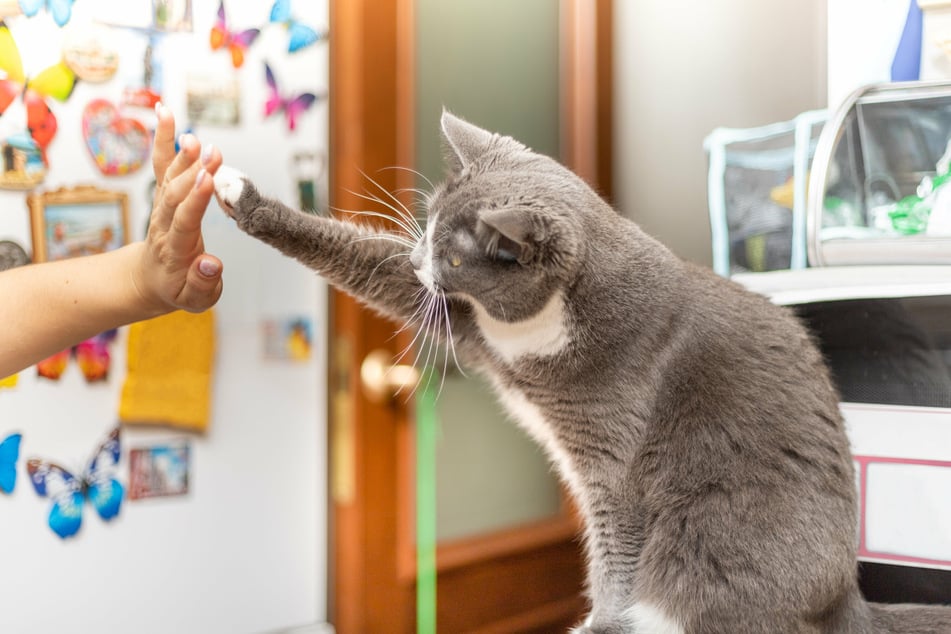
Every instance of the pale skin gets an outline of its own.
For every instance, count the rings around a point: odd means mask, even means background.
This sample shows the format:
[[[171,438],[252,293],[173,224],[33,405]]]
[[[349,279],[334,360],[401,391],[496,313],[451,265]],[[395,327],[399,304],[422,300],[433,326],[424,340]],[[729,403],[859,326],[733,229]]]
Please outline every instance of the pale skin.
[[[8,376],[94,335],[113,328],[182,309],[191,312],[202,312],[215,304],[222,293],[222,261],[205,251],[200,223],[214,191],[213,176],[223,161],[219,150],[208,145],[204,152],[195,136],[185,135],[180,139],[180,151],[175,154],[175,121],[169,110],[160,104],[156,109],[158,119],[153,146],[153,167],[156,178],[155,200],[146,239],[106,253],[15,268],[0,273],[0,378]]]

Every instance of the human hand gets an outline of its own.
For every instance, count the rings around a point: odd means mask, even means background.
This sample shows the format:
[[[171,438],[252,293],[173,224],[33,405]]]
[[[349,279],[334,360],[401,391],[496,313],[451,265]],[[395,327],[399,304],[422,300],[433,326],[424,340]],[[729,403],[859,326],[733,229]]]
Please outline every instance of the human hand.
[[[156,180],[156,189],[147,238],[142,244],[141,255],[133,273],[133,281],[143,300],[158,314],[181,308],[194,313],[204,311],[216,303],[222,292],[222,264],[218,257],[205,253],[201,227],[202,218],[214,191],[213,176],[223,161],[220,152],[210,144],[203,149],[194,135],[184,134],[180,140],[180,152],[175,153],[175,122],[170,111],[160,103],[156,108],[158,120],[153,146],[153,168]]]

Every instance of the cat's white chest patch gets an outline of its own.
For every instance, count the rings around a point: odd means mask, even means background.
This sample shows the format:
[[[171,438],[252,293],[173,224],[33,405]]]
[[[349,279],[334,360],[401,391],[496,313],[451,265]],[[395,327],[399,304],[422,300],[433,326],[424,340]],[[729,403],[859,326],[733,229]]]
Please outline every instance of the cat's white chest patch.
[[[642,632],[646,634],[684,634],[684,628],[677,622],[658,608],[648,603],[638,602],[625,612],[625,616],[633,624],[635,632]]]
[[[527,320],[516,322],[506,322],[497,320],[487,313],[483,307],[476,302],[472,302],[475,312],[476,321],[486,342],[498,355],[504,361],[510,363],[525,355],[550,356],[559,353],[569,341],[563,297],[560,292],[555,294],[543,309]]]
[[[562,477],[576,495],[581,493],[582,489],[581,481],[568,454],[558,441],[551,426],[547,421],[539,408],[525,397],[523,393],[514,389],[503,387],[496,381],[496,391],[501,402],[508,412],[547,453],[558,469]]]

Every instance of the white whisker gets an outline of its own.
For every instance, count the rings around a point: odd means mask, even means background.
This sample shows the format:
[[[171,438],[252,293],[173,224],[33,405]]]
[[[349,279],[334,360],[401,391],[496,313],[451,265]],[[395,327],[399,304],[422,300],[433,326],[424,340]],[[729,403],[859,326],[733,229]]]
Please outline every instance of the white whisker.
[[[406,171],[423,179],[431,189],[435,189],[435,185],[433,183],[426,175],[419,171],[415,169],[404,166],[392,166],[387,168],[382,168],[381,171],[389,169],[389,170]]]
[[[357,237],[351,240],[348,244],[351,245],[359,242],[375,240],[379,240],[393,242],[410,248],[411,249],[415,247],[416,243],[405,237],[394,234],[386,233],[377,233]]]
[[[379,189],[385,195],[394,202],[396,206],[392,205],[370,193],[366,192],[368,199],[383,205],[390,209],[400,217],[407,223],[414,225],[416,230],[414,234],[417,238],[422,236],[423,232],[417,220],[403,202],[367,174],[363,173],[363,176]]]
[[[396,225],[402,229],[409,237],[417,240],[421,238],[423,234],[422,230],[417,221],[413,218],[411,223],[402,217],[395,217],[385,213],[368,210],[359,211],[339,210],[341,212],[353,216],[371,217],[383,219]],[[359,194],[353,194],[371,201],[380,202]]]

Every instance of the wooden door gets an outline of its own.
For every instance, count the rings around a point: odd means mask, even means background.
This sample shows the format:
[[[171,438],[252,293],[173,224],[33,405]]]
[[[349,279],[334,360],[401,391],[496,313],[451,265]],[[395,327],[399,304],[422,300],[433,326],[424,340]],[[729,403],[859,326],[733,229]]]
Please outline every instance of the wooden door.
[[[412,413],[401,401],[381,405],[366,399],[360,386],[359,367],[371,350],[384,349],[394,355],[410,343],[407,336],[392,337],[398,325],[377,318],[345,295],[333,293],[331,312],[331,402],[330,421],[331,473],[331,620],[339,632],[412,632],[415,628],[415,581]],[[369,204],[358,194],[370,186],[367,175],[391,193],[415,186],[411,172],[388,168],[414,166],[413,129],[414,8],[412,0],[331,0],[330,77],[330,197],[334,210],[366,210]],[[567,505],[563,513],[540,522],[441,544],[437,552],[438,590],[438,630],[444,632],[546,632],[564,630],[583,614],[582,565],[577,524]],[[609,184],[599,180],[609,166],[607,144],[598,145],[599,134],[574,134],[575,130],[603,130],[611,120],[595,120],[610,79],[609,0],[564,0],[563,26],[574,44],[563,51],[567,65],[578,71],[565,76],[565,138],[574,139],[569,157],[583,157],[583,175],[603,190]],[[590,54],[594,47],[601,52],[596,61]],[[585,14],[584,5],[597,7]]]

